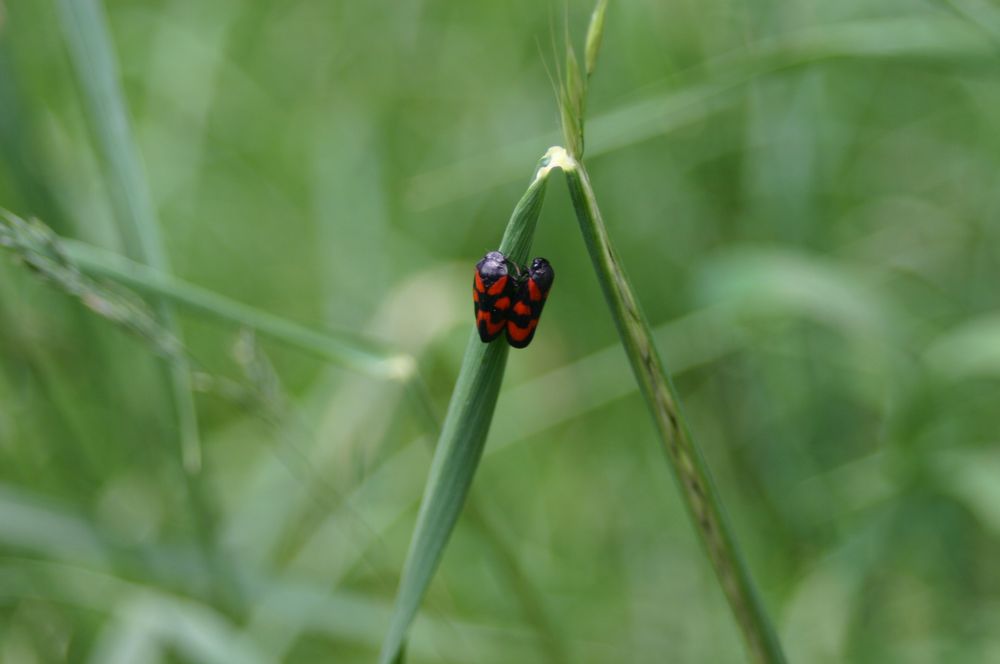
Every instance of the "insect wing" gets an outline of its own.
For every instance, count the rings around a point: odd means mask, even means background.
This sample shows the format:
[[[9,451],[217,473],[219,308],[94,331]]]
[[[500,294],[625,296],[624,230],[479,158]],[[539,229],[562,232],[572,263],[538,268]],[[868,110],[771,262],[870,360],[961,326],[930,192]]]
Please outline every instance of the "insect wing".
[[[488,252],[475,266],[473,295],[476,324],[481,340],[485,343],[492,341],[503,332],[507,318],[507,313],[511,305],[510,293],[512,281],[508,273],[507,259],[501,252]]]
[[[527,278],[518,282],[515,288],[512,305],[508,313],[506,327],[507,339],[510,345],[516,348],[524,348],[532,341],[546,300],[554,280],[554,270],[545,258],[535,258],[527,272]]]

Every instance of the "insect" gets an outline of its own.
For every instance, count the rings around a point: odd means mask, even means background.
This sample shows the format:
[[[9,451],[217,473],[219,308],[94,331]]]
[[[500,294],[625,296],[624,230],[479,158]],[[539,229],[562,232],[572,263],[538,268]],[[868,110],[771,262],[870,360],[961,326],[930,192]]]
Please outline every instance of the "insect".
[[[525,268],[509,260],[500,251],[488,252],[477,264],[474,277],[473,295],[477,329],[483,343],[491,342],[506,330],[507,342],[515,348],[523,348],[530,344],[535,332],[542,309],[554,279],[554,270],[545,258],[535,258],[529,268]]]
[[[516,283],[512,306],[508,313],[506,328],[507,339],[510,345],[516,348],[525,348],[532,340],[544,305],[554,280],[554,270],[545,258],[535,258],[526,272],[526,277]]]
[[[476,265],[473,294],[477,327],[481,340],[485,343],[492,341],[502,333],[505,327],[507,312],[511,305],[511,281],[508,271],[508,262],[505,256],[496,250],[488,253]]]

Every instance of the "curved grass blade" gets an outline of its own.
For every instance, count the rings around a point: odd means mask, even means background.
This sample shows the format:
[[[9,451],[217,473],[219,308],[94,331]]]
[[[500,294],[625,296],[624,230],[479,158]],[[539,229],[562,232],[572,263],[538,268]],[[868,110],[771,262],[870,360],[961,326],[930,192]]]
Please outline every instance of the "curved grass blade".
[[[378,662],[385,664],[397,661],[408,630],[439,563],[448,540],[464,504],[486,440],[501,385],[508,352],[507,343],[482,344],[477,333],[472,331],[438,442],[403,571],[389,627]],[[546,154],[526,192],[515,208],[498,249],[515,262],[523,263],[527,259],[551,167],[551,155]]]

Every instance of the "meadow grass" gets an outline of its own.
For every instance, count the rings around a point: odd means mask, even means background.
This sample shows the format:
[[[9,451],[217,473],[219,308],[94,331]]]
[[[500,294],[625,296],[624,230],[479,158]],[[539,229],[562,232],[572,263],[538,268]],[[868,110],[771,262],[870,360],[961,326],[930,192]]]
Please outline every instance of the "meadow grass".
[[[0,659],[7,661],[372,662],[411,618],[405,655],[410,662],[738,662],[747,656],[743,631],[662,457],[673,411],[688,420],[713,485],[790,661],[994,661],[1000,652],[995,561],[1000,552],[996,446],[998,226],[997,12],[983,3],[804,2],[607,3],[602,41],[591,31],[576,61],[580,109],[566,140],[540,54],[564,12],[523,0],[499,4],[410,3],[50,2],[7,0],[0,26],[0,206],[9,211],[0,233],[0,377]],[[526,351],[509,352],[488,435],[478,435],[450,498],[469,490],[465,512],[442,500],[437,532],[406,565],[417,521],[426,532],[429,470],[447,468],[433,448],[469,343],[471,268],[495,242],[535,158],[556,142],[572,149],[575,197],[562,196],[562,177],[551,182],[531,252],[551,259],[559,275],[537,337]],[[597,219],[597,200],[634,301],[649,324],[608,315],[604,295],[617,279],[576,226]],[[595,7],[590,0],[565,11],[568,35],[582,35]],[[676,384],[657,380],[656,362],[630,373],[631,359],[655,347]],[[395,605],[403,567],[408,597]]]
[[[528,189],[516,208],[498,249],[516,263],[526,263],[549,172],[557,168],[564,172],[583,237],[623,345],[655,423],[691,517],[742,632],[751,660],[764,664],[785,662],[782,648],[744,560],[699,447],[692,438],[675,389],[663,367],[646,320],[610,241],[586,170],[582,163],[587,86],[596,67],[608,2],[600,0],[592,14],[585,41],[585,69],[581,75],[575,52],[567,34],[563,68],[559,68],[558,97],[563,134],[568,149],[553,146],[544,156]],[[435,455],[400,584],[392,620],[380,654],[381,663],[398,662],[405,660],[405,635],[437,568],[475,474],[492,420],[504,372],[507,348],[502,344],[482,345],[472,333]]]

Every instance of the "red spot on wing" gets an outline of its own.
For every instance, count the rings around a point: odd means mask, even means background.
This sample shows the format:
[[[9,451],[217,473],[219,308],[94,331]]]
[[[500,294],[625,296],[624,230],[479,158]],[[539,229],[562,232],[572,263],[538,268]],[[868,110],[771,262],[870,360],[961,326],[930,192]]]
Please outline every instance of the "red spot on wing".
[[[534,331],[538,323],[538,319],[532,319],[526,327],[522,327],[517,325],[512,322],[508,322],[507,329],[507,334],[511,341],[518,343],[523,343]]]
[[[480,291],[475,288],[474,287],[473,296],[474,302],[478,303],[480,299],[479,294]]]
[[[507,333],[511,340],[518,342],[523,342],[528,337],[531,332],[530,326],[525,328],[517,326],[510,322],[507,327]]]
[[[494,336],[498,334],[503,329],[504,325],[504,321],[502,320],[494,324],[490,321],[486,321],[486,328],[489,336]]]
[[[534,279],[528,279],[528,286],[529,296],[532,301],[536,302],[542,300],[542,295],[541,291],[536,283]]]
[[[510,298],[506,296],[501,298],[500,298],[495,302],[494,307],[499,310],[507,310],[510,306]]]
[[[507,283],[508,278],[505,274],[497,280],[493,285],[491,285],[487,291],[487,294],[493,296],[501,294],[504,290]],[[477,277],[478,279],[478,272]]]
[[[521,301],[517,301],[513,308],[514,313],[522,316],[531,314],[531,309],[528,305]]]
[[[475,273],[474,284],[475,290],[480,291],[485,291],[485,287],[480,274],[477,269]]]

